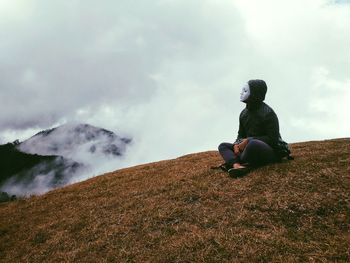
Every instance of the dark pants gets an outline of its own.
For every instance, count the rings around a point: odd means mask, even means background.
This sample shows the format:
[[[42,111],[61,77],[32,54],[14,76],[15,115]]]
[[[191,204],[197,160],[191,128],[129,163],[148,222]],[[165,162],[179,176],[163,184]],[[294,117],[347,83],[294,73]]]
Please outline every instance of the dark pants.
[[[247,163],[252,166],[259,166],[274,162],[277,160],[276,156],[273,149],[269,145],[262,141],[255,139],[250,139],[249,142],[242,153],[238,156],[234,155],[233,144],[231,143],[221,143],[218,148],[219,152],[225,161],[227,165],[231,166],[235,163]]]

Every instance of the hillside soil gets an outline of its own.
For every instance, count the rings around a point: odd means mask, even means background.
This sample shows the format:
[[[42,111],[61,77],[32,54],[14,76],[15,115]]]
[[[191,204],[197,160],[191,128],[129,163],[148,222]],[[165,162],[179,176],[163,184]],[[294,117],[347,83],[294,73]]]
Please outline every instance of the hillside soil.
[[[147,164],[120,170],[38,196],[0,204],[0,262],[350,262],[350,138],[290,144],[295,160],[278,163],[259,168],[242,178],[232,179],[226,173],[209,168],[222,162],[218,153],[214,151],[191,154],[176,159]]]

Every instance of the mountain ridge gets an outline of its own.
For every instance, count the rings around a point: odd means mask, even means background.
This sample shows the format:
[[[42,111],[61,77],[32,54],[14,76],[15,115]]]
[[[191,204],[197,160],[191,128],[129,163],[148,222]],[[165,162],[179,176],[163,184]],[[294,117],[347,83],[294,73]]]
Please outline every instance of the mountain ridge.
[[[15,184],[15,183],[20,181],[30,183],[36,176],[36,174],[47,174],[51,172],[55,172],[55,175],[52,179],[52,184],[56,187],[64,185],[64,181],[60,182],[60,181],[64,176],[64,174],[71,173],[83,165],[58,155],[44,155],[25,153],[17,149],[17,143],[8,143],[0,146],[0,162],[1,166],[0,183],[1,187],[5,183]]]
[[[108,130],[84,123],[69,123],[53,128],[41,131],[17,145],[18,149],[24,152],[36,154],[48,155],[57,154],[63,156],[75,150],[71,148],[78,148],[78,152],[86,149],[79,149],[88,144],[88,151],[93,154],[95,154],[99,148],[101,153],[108,155],[121,156],[125,149],[126,145],[130,143],[132,139],[124,137],[120,137],[113,132]]]
[[[9,195],[19,195],[19,196],[42,193],[46,192],[51,189],[64,186],[82,178],[87,178],[95,175],[94,169],[99,169],[97,165],[90,165],[98,163],[103,165],[107,164],[115,168],[116,166],[114,162],[125,153],[126,149],[132,140],[131,138],[121,137],[111,131],[84,123],[68,123],[57,127],[41,131],[22,142],[17,141],[0,146],[0,187],[1,191],[0,202],[11,199]]]
[[[44,195],[16,201],[0,205],[0,257],[6,262],[33,261],[124,262],[278,262],[327,261],[349,262],[350,193],[350,137],[332,140],[303,142],[290,145],[295,160],[272,164],[256,169],[247,176],[237,179],[231,179],[225,173],[209,168],[223,161],[216,150],[186,155],[178,158],[123,169],[108,173],[59,189],[54,190]]]

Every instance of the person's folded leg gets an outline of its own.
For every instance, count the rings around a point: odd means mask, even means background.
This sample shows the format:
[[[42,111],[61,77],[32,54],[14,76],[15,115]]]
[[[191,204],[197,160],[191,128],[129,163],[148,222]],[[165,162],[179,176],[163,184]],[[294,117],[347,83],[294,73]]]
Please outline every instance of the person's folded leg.
[[[228,169],[231,168],[232,168],[233,164],[236,162],[239,157],[234,154],[233,145],[234,144],[230,143],[224,142],[219,145],[218,148],[220,154],[224,160]]]
[[[250,139],[249,142],[245,148],[241,155],[241,160],[248,163],[253,166],[259,166],[274,162],[276,161],[276,156],[272,147],[265,143],[265,142],[255,139]]]

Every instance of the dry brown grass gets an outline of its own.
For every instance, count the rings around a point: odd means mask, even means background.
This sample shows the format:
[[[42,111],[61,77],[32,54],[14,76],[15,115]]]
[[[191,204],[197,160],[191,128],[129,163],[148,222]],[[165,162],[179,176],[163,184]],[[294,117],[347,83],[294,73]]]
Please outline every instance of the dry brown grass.
[[[210,166],[221,163],[218,152],[212,151],[188,155],[179,158],[120,170],[107,174],[39,196],[0,205],[0,262],[233,262],[350,262],[350,237],[349,233],[350,217],[350,138],[292,144],[291,148],[296,160],[263,167],[240,179],[231,179],[226,174],[216,170],[211,170]]]

